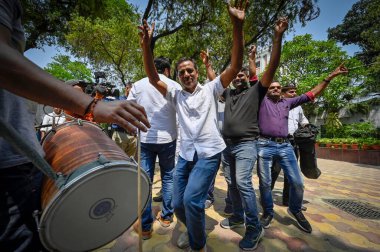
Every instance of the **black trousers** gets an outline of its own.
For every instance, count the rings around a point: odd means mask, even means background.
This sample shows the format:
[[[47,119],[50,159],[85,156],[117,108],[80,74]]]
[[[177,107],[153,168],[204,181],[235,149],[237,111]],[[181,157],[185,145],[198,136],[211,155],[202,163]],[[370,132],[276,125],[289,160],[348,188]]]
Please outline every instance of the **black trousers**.
[[[40,242],[36,222],[33,216],[34,211],[40,209],[40,191],[42,179],[42,174],[32,163],[28,163],[8,168],[0,169],[0,252],[19,252],[23,251],[28,252],[34,252],[45,251]]]

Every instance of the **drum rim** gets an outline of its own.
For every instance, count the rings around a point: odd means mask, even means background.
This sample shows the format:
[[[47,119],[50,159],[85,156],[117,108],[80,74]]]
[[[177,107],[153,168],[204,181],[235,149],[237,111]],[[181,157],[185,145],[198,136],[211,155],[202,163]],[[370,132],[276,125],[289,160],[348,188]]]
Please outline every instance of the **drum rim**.
[[[58,131],[60,129],[75,125],[81,126],[85,126],[83,125],[86,124],[94,126],[98,128],[103,132],[104,132],[102,128],[97,124],[86,120],[79,119],[77,120],[71,121],[67,121],[63,123],[58,125],[53,129],[53,128],[49,130],[46,134],[41,140],[40,142],[42,146],[44,145],[45,141],[47,141],[46,139],[50,138],[49,136],[54,132]]]
[[[76,184],[80,182],[80,180],[94,172],[98,170],[103,170],[109,168],[113,168],[119,170],[124,170],[126,169],[135,172],[136,176],[138,173],[137,168],[127,167],[112,167],[116,165],[135,164],[131,162],[127,161],[116,161],[108,163],[99,165],[90,169],[79,176],[73,179],[66,184],[60,189],[59,189],[51,199],[42,212],[39,223],[38,224],[39,236],[43,245],[49,249],[58,250],[53,245],[56,243],[48,242],[48,238],[50,233],[46,227],[46,222],[51,215],[54,211],[53,210],[57,208],[57,204],[61,198],[65,196],[65,191],[69,189]],[[151,188],[152,184],[148,175],[144,170],[142,170],[143,178],[144,176],[149,188],[147,197],[148,196],[142,209],[140,210],[143,212],[147,206],[149,199],[151,196]],[[115,239],[121,235],[132,226],[137,219],[138,215],[133,223],[121,231],[121,233],[111,240],[98,247],[90,248],[90,250],[94,250],[101,247]]]

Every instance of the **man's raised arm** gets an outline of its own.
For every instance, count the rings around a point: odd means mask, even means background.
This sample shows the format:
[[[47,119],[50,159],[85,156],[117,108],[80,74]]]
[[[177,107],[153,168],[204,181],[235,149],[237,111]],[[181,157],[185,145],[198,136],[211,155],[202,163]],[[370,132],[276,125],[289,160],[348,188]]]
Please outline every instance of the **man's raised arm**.
[[[282,17],[276,22],[274,34],[272,50],[269,64],[267,69],[264,73],[261,79],[261,84],[265,87],[269,87],[273,80],[276,71],[279,65],[281,53],[282,38],[285,31],[287,30],[288,26],[288,22],[287,18]]]
[[[256,45],[252,45],[249,50],[248,56],[249,66],[249,76],[250,80],[254,77],[256,76]]]
[[[317,96],[327,87],[331,80],[340,75],[348,73],[348,69],[345,67],[343,63],[341,65],[337,67],[334,71],[329,74],[327,78],[326,78],[320,83],[311,90],[309,91],[315,96]]]
[[[243,27],[245,15],[245,10],[248,4],[248,0],[236,0],[235,3],[236,7],[232,7],[229,3],[228,7],[228,11],[233,25],[233,44],[231,54],[231,64],[221,75],[221,83],[225,89],[236,76],[242,67],[243,56],[244,48],[244,42]]]
[[[215,79],[216,77],[215,71],[213,70],[212,65],[209,59],[209,53],[208,49],[205,51],[202,50],[200,53],[200,56],[206,68],[207,77],[209,81],[211,81]]]
[[[158,74],[157,70],[154,64],[154,61],[151,49],[150,48],[151,40],[153,35],[155,23],[154,25],[154,22],[150,28],[146,20],[144,20],[143,25],[138,27],[140,30],[139,37],[140,35],[140,44],[142,48],[143,52],[143,56],[144,68],[150,83],[162,94],[166,97],[167,89],[167,84],[161,81]]]

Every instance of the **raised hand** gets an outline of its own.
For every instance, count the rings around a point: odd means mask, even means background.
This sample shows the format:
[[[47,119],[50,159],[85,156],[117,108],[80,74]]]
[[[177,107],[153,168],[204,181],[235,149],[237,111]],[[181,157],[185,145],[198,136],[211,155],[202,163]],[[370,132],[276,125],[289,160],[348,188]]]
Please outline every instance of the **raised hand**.
[[[202,58],[202,62],[205,63],[203,64],[207,66],[209,63],[209,53],[208,48],[206,51],[202,50],[201,49],[200,56]]]
[[[329,74],[328,79],[330,80],[334,78],[339,75],[348,73],[348,69],[344,66],[344,63],[341,63],[334,71]]]
[[[285,17],[280,17],[277,21],[275,27],[275,32],[278,34],[283,34],[288,28],[288,19]]]
[[[248,53],[249,59],[253,59],[254,60],[256,56],[256,45],[254,44],[250,46]]]
[[[228,0],[228,11],[231,18],[232,22],[236,22],[241,23],[244,21],[245,15],[245,11],[248,6],[248,0],[236,0],[235,2],[235,6],[232,6],[231,3],[230,4]]]
[[[154,24],[153,22],[150,28],[146,20],[143,20],[143,25],[139,26],[138,27],[139,31],[140,30],[139,34],[140,38],[140,45],[143,46],[145,45],[150,46],[153,35],[154,30],[155,26],[155,22]]]

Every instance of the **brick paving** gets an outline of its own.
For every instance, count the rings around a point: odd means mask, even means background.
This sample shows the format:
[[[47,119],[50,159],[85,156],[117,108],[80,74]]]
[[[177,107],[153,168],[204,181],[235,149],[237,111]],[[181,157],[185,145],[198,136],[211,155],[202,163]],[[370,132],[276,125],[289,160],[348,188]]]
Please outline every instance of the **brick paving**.
[[[284,206],[281,206],[282,183],[282,174],[274,189],[275,210],[276,214],[270,228],[266,230],[265,237],[260,243],[256,251],[351,251],[359,252],[370,251],[380,251],[380,220],[363,219],[345,212],[323,201],[323,199],[351,199],[370,204],[380,209],[380,166],[362,165],[331,160],[319,159],[318,164],[323,173],[318,180],[305,179],[305,185],[304,204],[307,208],[305,215],[313,227],[313,232],[309,234],[303,232],[298,229],[295,222],[289,217]],[[220,227],[219,222],[223,219],[224,199],[226,192],[226,183],[222,174],[218,172],[215,187],[215,205],[206,210],[207,248],[209,252],[231,252],[240,251],[238,243],[244,233],[244,229],[227,230]],[[152,238],[143,242],[143,251],[165,252],[184,251],[176,247],[176,241],[180,233],[186,228],[175,220],[169,228],[162,228],[157,221],[153,225],[154,230]],[[138,236],[131,228],[113,242],[95,251],[98,252],[129,252],[138,251]],[[160,187],[159,175],[156,173],[153,187],[153,195],[157,193]],[[258,195],[258,179],[256,174],[253,179],[255,190]],[[159,210],[159,203],[154,203],[153,211],[156,215]]]

